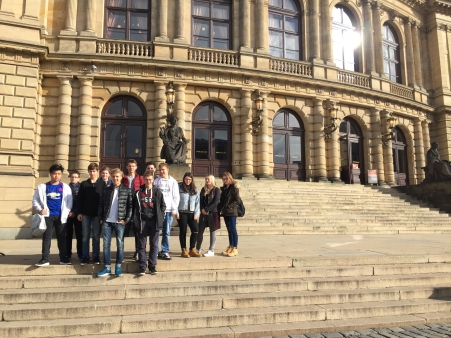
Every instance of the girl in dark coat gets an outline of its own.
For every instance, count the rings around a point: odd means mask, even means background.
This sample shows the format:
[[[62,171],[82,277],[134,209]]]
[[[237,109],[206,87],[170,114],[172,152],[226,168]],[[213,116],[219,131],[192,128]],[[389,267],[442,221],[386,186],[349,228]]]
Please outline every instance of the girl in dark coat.
[[[238,215],[237,207],[240,201],[239,188],[237,183],[229,172],[225,172],[222,177],[223,181],[223,187],[221,187],[220,210],[220,215],[224,217],[224,220],[227,228],[229,240],[229,246],[222,254],[226,256],[232,257],[238,255],[238,251],[237,247],[238,243],[238,235],[236,227],[236,219]]]

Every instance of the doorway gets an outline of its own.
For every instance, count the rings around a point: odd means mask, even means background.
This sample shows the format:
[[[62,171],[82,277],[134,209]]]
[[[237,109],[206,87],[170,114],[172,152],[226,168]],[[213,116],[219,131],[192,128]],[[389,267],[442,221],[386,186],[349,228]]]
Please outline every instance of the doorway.
[[[394,138],[392,141],[393,161],[395,180],[395,184],[401,186],[408,185],[408,177],[407,154],[407,147],[405,135],[399,127],[396,127],[393,129],[394,133]]]
[[[360,126],[351,118],[345,117],[341,123],[339,128],[339,132],[341,168],[341,180],[346,183],[351,184],[365,184],[364,166],[363,147],[363,135]]]

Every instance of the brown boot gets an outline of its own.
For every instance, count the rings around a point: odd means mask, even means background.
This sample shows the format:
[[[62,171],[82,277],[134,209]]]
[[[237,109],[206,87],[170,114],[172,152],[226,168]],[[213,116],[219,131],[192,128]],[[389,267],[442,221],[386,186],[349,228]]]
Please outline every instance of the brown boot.
[[[229,257],[237,256],[238,255],[238,251],[237,248],[233,247],[232,246],[232,250],[226,255]]]
[[[190,258],[190,254],[188,252],[186,248],[182,248],[182,250],[181,257],[188,258]]]
[[[201,257],[202,255],[197,252],[193,247],[191,250],[190,248],[189,255],[192,257]]]
[[[225,251],[222,252],[222,255],[227,256],[229,252],[233,249],[231,246],[228,246]]]

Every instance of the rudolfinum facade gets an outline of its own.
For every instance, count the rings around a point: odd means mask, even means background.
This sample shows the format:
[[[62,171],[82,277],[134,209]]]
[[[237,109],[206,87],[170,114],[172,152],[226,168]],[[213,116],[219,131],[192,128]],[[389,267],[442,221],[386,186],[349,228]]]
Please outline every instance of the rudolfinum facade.
[[[439,142],[441,158],[451,160],[451,3],[444,0],[392,0],[388,1],[344,0],[7,0],[0,4],[0,198],[0,238],[28,237],[27,221],[33,189],[48,178],[48,169],[53,162],[85,174],[89,162],[124,168],[128,158],[137,159],[140,174],[146,161],[160,162],[162,144],[158,131],[165,124],[168,105],[166,91],[171,85],[175,92],[174,113],[189,142],[187,162],[196,177],[230,171],[237,177],[308,181],[342,181],[352,184],[368,184],[368,170],[377,170],[378,183],[393,185],[418,184],[424,179],[425,154],[432,140]]]

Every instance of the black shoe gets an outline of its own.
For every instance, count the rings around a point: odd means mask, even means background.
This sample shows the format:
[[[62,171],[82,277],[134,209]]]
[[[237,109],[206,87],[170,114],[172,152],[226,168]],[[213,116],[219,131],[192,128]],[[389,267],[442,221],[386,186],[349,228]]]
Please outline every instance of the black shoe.
[[[68,259],[66,258],[60,261],[60,265],[72,265],[71,261]]]
[[[48,266],[49,265],[49,261],[44,259],[42,259],[37,263],[36,262],[35,266],[40,267],[44,266]]]
[[[100,264],[100,259],[98,258],[93,260],[93,264],[98,265]]]
[[[151,275],[155,275],[158,274],[158,273],[155,268],[156,267],[149,267],[149,272]]]
[[[80,263],[80,265],[85,265],[89,263],[89,259],[82,259]]]
[[[163,258],[162,257],[163,252],[161,251],[159,252],[158,253],[157,258],[159,259]]]
[[[140,269],[139,275],[141,276],[145,275],[146,271],[146,269]]]

